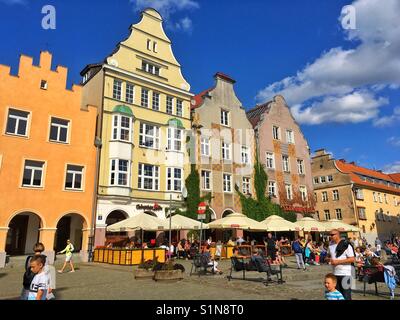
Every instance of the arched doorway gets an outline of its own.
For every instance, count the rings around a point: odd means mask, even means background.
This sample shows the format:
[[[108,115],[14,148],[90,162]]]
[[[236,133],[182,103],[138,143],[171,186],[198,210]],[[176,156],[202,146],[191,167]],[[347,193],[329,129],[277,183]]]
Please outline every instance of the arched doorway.
[[[58,221],[57,225],[57,229],[55,237],[54,250],[57,252],[62,250],[65,248],[67,240],[70,240],[74,247],[74,251],[77,252],[82,249],[83,229],[87,227],[84,218],[79,214],[73,213],[65,215]]]
[[[223,238],[221,239],[223,242],[227,242],[229,239],[233,237],[233,230],[231,229],[221,230],[220,238],[221,237]],[[230,209],[225,209],[222,214],[222,218],[224,218],[228,215],[234,213],[234,211]]]
[[[121,210],[114,210],[107,216],[106,221],[106,225],[108,226],[119,222],[128,218],[128,214],[125,212]],[[106,236],[115,236],[119,235],[123,236],[126,235],[126,232],[107,232],[106,230]]]
[[[222,218],[223,218],[230,214],[234,213],[234,211],[230,209],[225,209],[227,210],[224,210],[222,214]]]
[[[29,254],[33,253],[33,248],[34,244],[38,242],[39,238],[39,230],[42,226],[42,222],[40,217],[34,213],[30,212],[22,212],[13,217],[8,226],[9,228],[7,235],[6,242],[6,250],[7,254],[12,255],[20,255]]]

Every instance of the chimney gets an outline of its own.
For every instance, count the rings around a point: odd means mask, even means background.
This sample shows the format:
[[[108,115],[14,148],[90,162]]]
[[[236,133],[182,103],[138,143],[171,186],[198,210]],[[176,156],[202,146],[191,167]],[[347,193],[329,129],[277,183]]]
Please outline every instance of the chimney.
[[[346,160],[344,159],[339,159],[338,161],[345,163],[346,163]]]
[[[352,165],[356,165],[357,164],[353,161],[349,163]]]

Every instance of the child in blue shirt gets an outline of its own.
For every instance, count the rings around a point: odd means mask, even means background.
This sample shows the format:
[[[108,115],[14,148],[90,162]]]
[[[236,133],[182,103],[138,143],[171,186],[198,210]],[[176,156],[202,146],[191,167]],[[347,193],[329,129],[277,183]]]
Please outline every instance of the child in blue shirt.
[[[345,300],[342,294],[336,289],[337,279],[335,275],[331,273],[330,273],[325,276],[325,289],[326,287],[325,298],[328,300]]]

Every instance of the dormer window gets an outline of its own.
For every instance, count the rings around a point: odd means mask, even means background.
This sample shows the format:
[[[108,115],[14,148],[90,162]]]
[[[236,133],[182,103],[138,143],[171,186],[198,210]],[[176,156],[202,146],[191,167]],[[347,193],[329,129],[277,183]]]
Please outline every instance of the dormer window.
[[[47,90],[48,86],[48,84],[46,80],[41,80],[40,88],[44,90]]]

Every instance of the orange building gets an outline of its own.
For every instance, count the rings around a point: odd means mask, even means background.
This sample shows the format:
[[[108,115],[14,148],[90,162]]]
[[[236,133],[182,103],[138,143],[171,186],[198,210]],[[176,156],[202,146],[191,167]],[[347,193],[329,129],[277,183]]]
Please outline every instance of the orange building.
[[[33,245],[39,240],[44,243],[49,260],[54,261],[54,251],[65,247],[67,239],[71,239],[76,251],[87,252],[91,223],[95,177],[96,149],[94,145],[97,109],[92,106],[81,106],[81,86],[72,85],[72,90],[66,89],[68,69],[59,65],[55,70],[51,70],[52,56],[49,52],[41,52],[39,66],[33,65],[32,57],[20,56],[18,76],[10,75],[10,67],[0,64],[0,230],[0,267],[4,266],[6,255],[21,255],[31,253]]]

